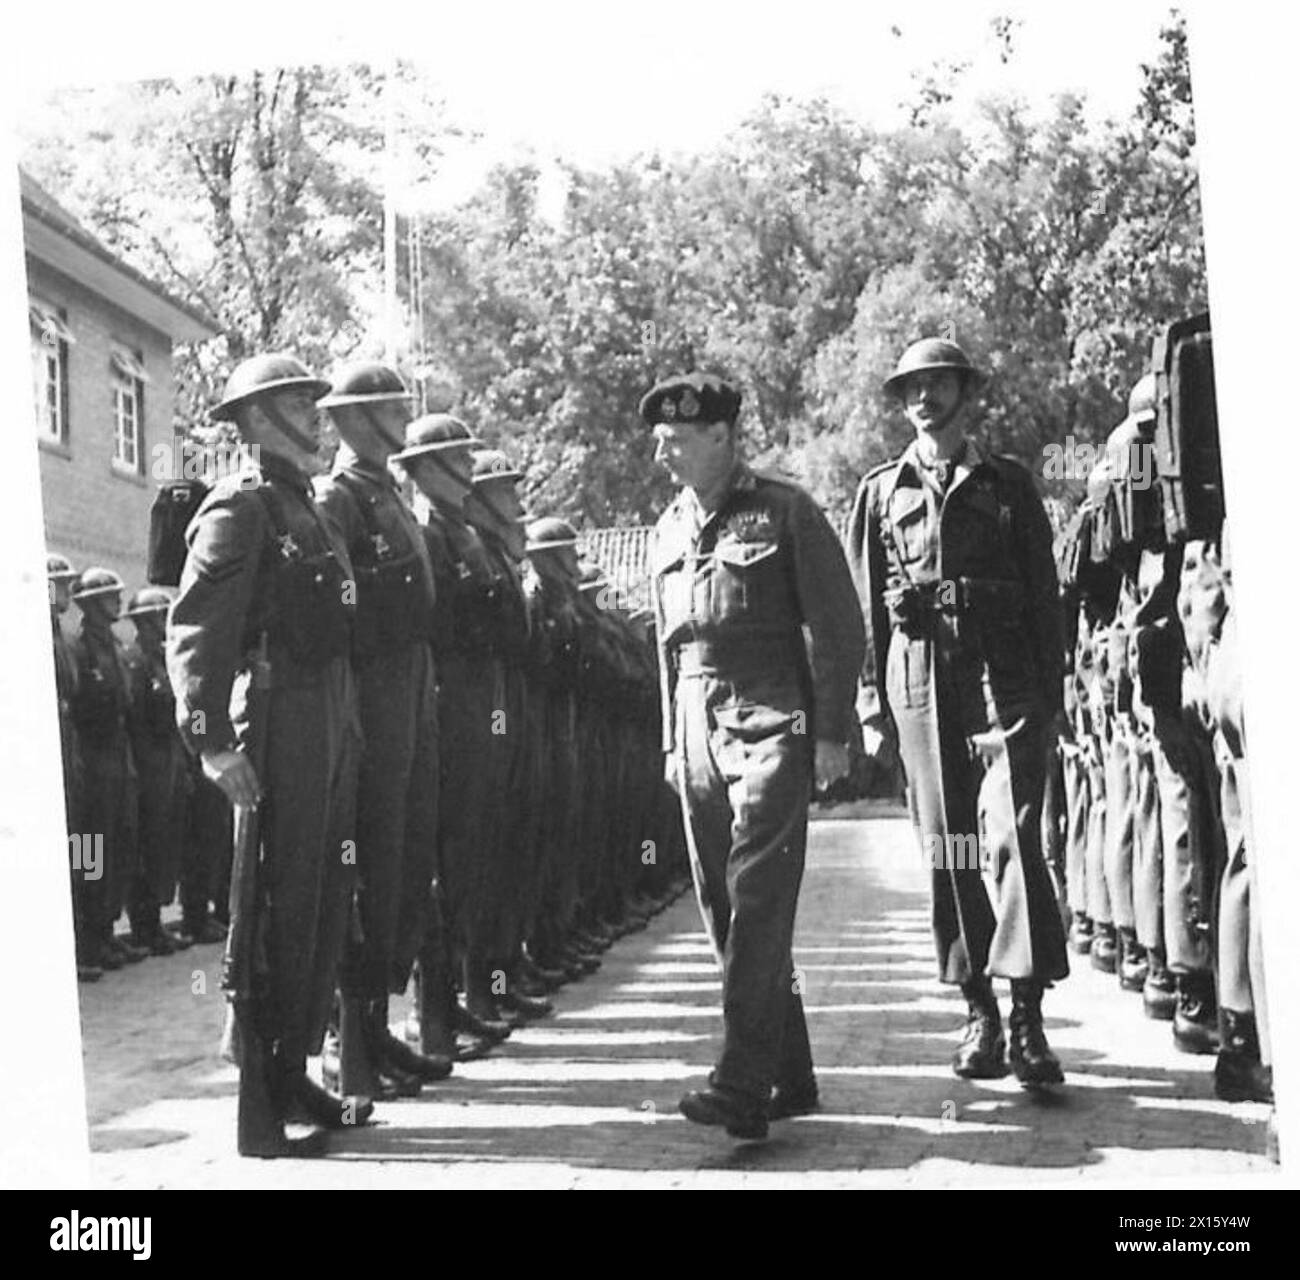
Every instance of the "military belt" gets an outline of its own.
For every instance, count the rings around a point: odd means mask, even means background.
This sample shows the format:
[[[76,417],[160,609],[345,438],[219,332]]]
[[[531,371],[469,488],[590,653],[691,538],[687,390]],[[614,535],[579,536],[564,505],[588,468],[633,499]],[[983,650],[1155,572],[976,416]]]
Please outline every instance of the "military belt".
[[[749,634],[721,639],[686,641],[673,651],[678,677],[715,676],[731,679],[739,676],[797,671],[808,661],[801,632],[783,632],[775,634]]]

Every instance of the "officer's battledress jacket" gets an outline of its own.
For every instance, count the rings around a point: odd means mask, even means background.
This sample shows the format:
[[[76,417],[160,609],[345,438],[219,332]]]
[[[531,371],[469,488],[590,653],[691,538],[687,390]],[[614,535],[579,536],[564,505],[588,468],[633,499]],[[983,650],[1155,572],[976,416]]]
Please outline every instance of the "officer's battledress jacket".
[[[853,732],[853,697],[863,650],[863,631],[859,607],[838,537],[812,497],[791,482],[757,473],[741,462],[719,507],[706,517],[690,489],[683,490],[660,518],[656,529],[653,559],[657,638],[660,645],[664,751],[674,749],[675,652],[684,644],[701,644],[723,656],[725,668],[779,681],[796,671],[810,712],[809,736],[846,743]]]
[[[1061,706],[1063,662],[1059,593],[1050,525],[1030,472],[1012,459],[986,455],[968,440],[943,499],[912,443],[899,458],[868,473],[858,491],[851,526],[848,551],[868,622],[868,651],[863,673],[865,687],[878,693],[881,710],[931,707],[935,659],[960,697],[964,723],[1008,724],[1026,712],[1050,715]]]
[[[168,618],[167,659],[182,735],[192,753],[232,748],[238,740],[231,716],[231,688],[265,633],[275,683],[314,684],[327,664],[350,651],[354,605],[344,587],[354,576],[345,548],[317,510],[309,478],[291,463],[265,454],[260,467],[221,479],[204,500],[186,532],[189,548],[178,593]]]

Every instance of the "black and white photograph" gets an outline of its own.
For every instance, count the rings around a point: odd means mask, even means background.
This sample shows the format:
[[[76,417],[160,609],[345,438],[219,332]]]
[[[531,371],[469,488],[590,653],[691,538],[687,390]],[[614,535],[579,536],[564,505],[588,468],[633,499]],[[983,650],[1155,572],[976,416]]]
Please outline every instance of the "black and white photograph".
[[[1291,1184],[1286,671],[1261,657],[1291,650],[1257,598],[1287,591],[1283,490],[1292,332],[1241,323],[1217,26],[1192,4],[485,12],[440,39],[437,12],[393,7],[389,29],[352,39],[257,40],[59,70],[49,54],[12,90],[12,690],[23,746],[5,772],[4,842],[15,851],[2,984],[21,989],[32,1143],[15,1138],[6,1183],[152,1189],[1282,1188]],[[1248,1198],[1198,1232],[1136,1193],[1105,1250],[1161,1234],[1185,1252],[1249,1252]],[[1270,383],[1272,424],[1237,410],[1236,389]]]

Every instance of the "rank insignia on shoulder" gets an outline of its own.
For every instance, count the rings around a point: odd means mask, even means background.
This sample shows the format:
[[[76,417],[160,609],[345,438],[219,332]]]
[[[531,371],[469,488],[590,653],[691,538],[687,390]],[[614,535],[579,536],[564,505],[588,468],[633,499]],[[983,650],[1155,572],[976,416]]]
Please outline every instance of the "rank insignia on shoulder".
[[[296,541],[291,533],[286,533],[278,537],[280,555],[284,560],[296,560],[301,558],[302,553]]]

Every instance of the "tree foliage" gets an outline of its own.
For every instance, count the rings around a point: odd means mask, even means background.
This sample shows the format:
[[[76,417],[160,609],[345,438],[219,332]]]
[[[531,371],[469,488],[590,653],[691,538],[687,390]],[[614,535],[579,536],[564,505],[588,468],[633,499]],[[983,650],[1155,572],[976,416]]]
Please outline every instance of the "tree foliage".
[[[731,137],[709,153],[564,169],[568,197],[557,219],[541,215],[538,168],[525,162],[496,168],[465,204],[418,222],[422,370],[483,436],[509,449],[526,469],[531,507],[593,524],[647,521],[669,493],[635,406],[657,377],[697,367],[722,371],[742,384],[747,445],[758,463],[801,478],[828,507],[843,509],[864,469],[894,454],[910,433],[878,389],[903,346],[922,335],[951,332],[990,375],[975,424],[981,441],[1038,467],[1046,443],[1097,440],[1119,421],[1159,324],[1205,306],[1206,292],[1185,29],[1170,20],[1128,120],[1091,123],[1080,99],[1064,94],[1045,113],[1013,100],[993,100],[958,119],[952,107],[963,64],[936,66],[917,82],[906,125],[873,131],[828,103],[769,96]],[[322,366],[364,343],[368,307],[376,302],[381,240],[379,80],[364,69],[308,69],[121,89],[109,113],[88,114],[84,101],[29,149],[25,163],[112,245],[219,321],[223,340],[180,356],[184,422],[195,424],[229,361],[261,347],[289,347]],[[412,165],[428,178],[448,128],[439,108],[415,91]],[[1003,62],[1015,56],[1013,21],[993,24]],[[90,118],[126,122],[112,134],[66,123]]]

